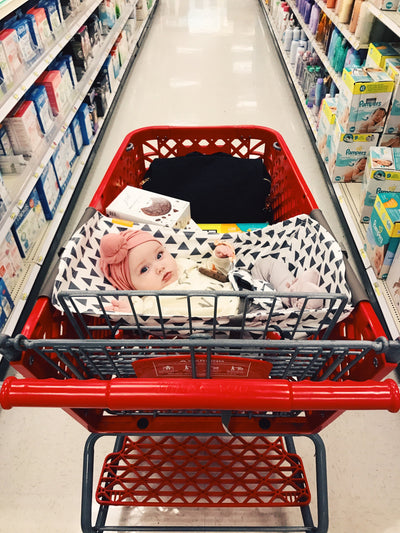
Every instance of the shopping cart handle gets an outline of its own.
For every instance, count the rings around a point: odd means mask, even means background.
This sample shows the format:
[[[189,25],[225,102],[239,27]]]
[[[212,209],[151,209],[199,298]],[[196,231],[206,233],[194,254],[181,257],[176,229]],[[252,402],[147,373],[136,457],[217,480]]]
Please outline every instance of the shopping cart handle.
[[[85,381],[76,379],[60,380],[51,378],[42,380],[31,378],[21,379],[11,376],[5,380],[0,392],[0,404],[5,409],[18,406],[126,410],[224,410],[288,412],[294,410],[369,410],[382,409],[397,413],[400,409],[400,393],[396,382],[391,379],[380,382],[371,381],[357,382],[352,381],[338,382],[327,381],[317,382],[306,381],[296,382],[268,379],[141,379],[117,378],[109,380],[90,379]]]

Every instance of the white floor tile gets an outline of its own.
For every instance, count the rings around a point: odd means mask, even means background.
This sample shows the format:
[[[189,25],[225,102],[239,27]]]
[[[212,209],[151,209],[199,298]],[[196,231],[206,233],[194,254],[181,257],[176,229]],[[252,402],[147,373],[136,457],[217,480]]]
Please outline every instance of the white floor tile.
[[[345,235],[331,202],[312,147],[261,14],[257,0],[161,0],[148,36],[131,72],[87,180],[80,203],[72,217],[71,228],[90,200],[125,135],[136,128],[153,125],[191,125],[254,124],[272,127],[283,135],[314,195],[339,239],[344,239]],[[3,460],[0,491],[0,533],[78,533],[80,529],[80,500],[83,446],[87,436],[87,431],[61,410],[18,408],[0,413],[0,453]],[[399,415],[382,412],[347,412],[322,432],[327,449],[330,523],[330,533],[400,533],[400,422]],[[175,516],[188,515],[193,525],[214,524],[233,516],[237,523],[249,524],[245,514],[226,511],[162,511],[143,508],[134,513],[124,510],[111,514],[122,526],[128,519],[152,525],[165,515],[170,523]],[[287,525],[287,515],[283,509],[267,514],[257,509],[251,518],[267,525]],[[307,452],[304,460],[312,463],[312,455]]]

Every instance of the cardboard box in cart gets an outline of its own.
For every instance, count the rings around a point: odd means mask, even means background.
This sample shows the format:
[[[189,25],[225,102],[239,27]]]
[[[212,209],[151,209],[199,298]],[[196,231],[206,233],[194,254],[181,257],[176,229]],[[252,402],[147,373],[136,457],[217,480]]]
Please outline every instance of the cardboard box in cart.
[[[106,209],[107,215],[116,218],[141,223],[148,223],[184,229],[190,221],[190,204],[186,201],[147,191],[131,186],[127,186]]]

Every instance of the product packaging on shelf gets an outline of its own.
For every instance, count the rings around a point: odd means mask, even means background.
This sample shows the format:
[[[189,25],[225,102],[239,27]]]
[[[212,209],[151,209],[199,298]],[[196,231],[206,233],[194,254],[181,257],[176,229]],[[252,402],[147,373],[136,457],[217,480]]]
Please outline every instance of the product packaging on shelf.
[[[12,28],[7,28],[0,31],[0,44],[3,49],[3,53],[1,55],[6,57],[13,78],[20,78],[25,68],[22,57],[18,41],[18,38],[16,30]]]
[[[116,11],[115,4],[113,0],[102,0],[98,8],[99,17],[102,25],[102,30],[104,34],[107,34],[114,25],[116,20]]]
[[[42,43],[45,48],[49,47],[54,40],[54,37],[50,28],[49,22],[46,13],[45,9],[42,7],[35,7],[27,10],[27,15],[30,15],[34,17],[36,22],[37,27]]]
[[[71,169],[73,169],[72,168],[77,156],[77,151],[76,153],[75,145],[72,133],[70,128],[67,128],[63,136],[63,140],[65,153],[65,156],[69,164]]]
[[[369,69],[356,67],[358,68],[345,68],[343,71],[343,90],[340,91],[337,104],[337,120],[346,133],[382,133],[386,117],[390,104],[394,86],[394,82],[388,74],[378,67]]]
[[[0,173],[0,222],[4,215],[6,214],[7,210],[11,204],[11,199],[7,189],[4,183],[2,175]]]
[[[2,328],[6,323],[10,315],[12,310],[14,307],[14,303],[12,299],[8,288],[4,279],[0,278],[0,328]]]
[[[399,314],[400,312],[400,247],[398,246],[393,260],[386,279],[386,285]]]
[[[58,182],[61,194],[63,194],[68,184],[72,174],[70,164],[68,158],[67,148],[65,145],[63,137],[56,147],[52,156],[51,159]]]
[[[399,8],[399,4],[398,0],[370,0],[378,9],[386,11],[395,11]]]
[[[400,192],[400,149],[379,146],[370,148],[364,175],[361,195],[360,216],[361,222],[368,223],[370,219],[377,194],[383,192]]]
[[[38,7],[44,8],[47,18],[50,30],[54,34],[58,34],[62,26],[63,21],[61,17],[60,19],[60,15],[61,7],[59,10],[59,3],[53,0],[42,0],[38,3]]]
[[[65,101],[64,107],[68,105],[66,104],[71,101],[74,89],[74,86],[67,60],[64,58],[58,57],[50,66],[49,70],[59,70],[61,75],[61,93],[66,96],[62,97]]]
[[[369,44],[368,51],[365,63],[365,67],[377,67],[383,69],[385,65],[385,61],[390,58],[400,57],[400,52],[394,47],[390,44],[386,42],[373,42]]]
[[[52,163],[49,161],[44,168],[42,173],[37,182],[36,187],[43,209],[45,217],[48,220],[54,219],[53,218],[61,198],[60,188],[57,179]]]
[[[32,155],[43,138],[34,104],[32,101],[23,101],[3,122],[12,145],[13,151],[15,155],[25,154],[26,155]]]
[[[82,134],[79,119],[76,115],[71,123],[69,127],[70,128],[74,144],[76,154],[79,155],[82,151],[84,143],[83,142]]]
[[[89,37],[92,49],[100,43],[102,39],[102,25],[100,19],[94,12],[86,22],[88,30]]]
[[[76,76],[79,82],[83,76],[88,68],[88,64],[92,55],[92,50],[87,26],[84,24],[72,38],[67,45],[66,50],[71,54],[75,66]]]
[[[128,41],[126,35],[126,33],[123,29],[119,35],[116,41],[116,45],[118,49],[118,54],[120,65],[122,67],[127,59],[129,51]]]
[[[136,12],[137,20],[140,21],[145,20],[148,14],[148,6],[146,0],[139,0],[136,4]]]
[[[26,100],[31,100],[34,104],[38,119],[41,130],[44,135],[50,132],[54,124],[54,116],[51,107],[48,95],[46,89],[43,85],[36,85],[31,88],[26,95]]]
[[[46,222],[42,206],[36,189],[33,189],[21,210],[15,219],[12,229],[15,238],[21,255],[25,258],[36,242]]]
[[[114,76],[115,80],[118,76],[120,71],[120,64],[119,59],[118,48],[114,45],[111,50],[110,53],[112,64],[113,66]]]
[[[36,81],[36,85],[43,85],[47,92],[51,107],[54,117],[64,112],[67,106],[69,98],[69,95],[65,88],[60,70],[52,70],[50,71],[45,71]]]
[[[10,292],[13,291],[23,270],[23,261],[14,236],[11,230],[9,230],[6,235],[5,239],[0,242],[0,275],[5,281]]]
[[[367,134],[345,133],[340,124],[336,123],[334,133],[329,147],[328,160],[328,172],[333,182],[353,182],[362,183],[370,147],[376,146],[380,135],[371,133]]]
[[[62,11],[63,19],[66,20],[70,15],[78,10],[81,4],[80,0],[60,0],[61,9]]]
[[[386,121],[383,134],[400,134],[400,63],[400,57],[395,58],[386,59],[384,67],[389,76],[393,79],[395,84],[394,87],[390,109]],[[380,143],[383,144],[385,139]]]
[[[13,156],[14,154],[10,140],[5,127],[1,124],[0,125],[0,156]]]
[[[328,165],[329,158],[329,154],[332,153],[332,141],[335,130],[336,118],[336,98],[326,97],[323,101],[318,126],[316,140],[317,147],[324,163]]]
[[[18,41],[21,57],[23,61],[27,67],[31,66],[37,59],[41,52],[41,47],[34,42],[40,37],[37,34],[34,39],[32,35],[30,24],[26,16],[25,18],[10,21],[9,28],[13,28],[17,34]],[[36,24],[34,31],[37,31]]]
[[[88,106],[90,123],[92,128],[93,134],[96,134],[98,129],[98,116],[96,100],[96,91],[94,87],[92,87],[85,97],[84,101]]]
[[[387,277],[390,268],[400,240],[400,193],[383,192],[377,194],[366,234],[366,240],[364,244],[364,248],[370,260],[371,265],[377,277],[383,279]]]
[[[114,218],[141,223],[148,223],[183,229],[190,221],[190,204],[186,201],[158,194],[134,187],[130,186],[126,186],[123,190],[106,209],[107,215]]]
[[[90,116],[89,106],[84,101],[80,107],[77,113],[77,117],[80,125],[83,142],[86,145],[90,144],[91,140],[94,136]]]
[[[115,89],[116,83],[116,79],[115,77],[113,63],[111,55],[108,55],[102,67],[101,71],[106,77],[108,82],[109,88],[110,93],[113,93]]]

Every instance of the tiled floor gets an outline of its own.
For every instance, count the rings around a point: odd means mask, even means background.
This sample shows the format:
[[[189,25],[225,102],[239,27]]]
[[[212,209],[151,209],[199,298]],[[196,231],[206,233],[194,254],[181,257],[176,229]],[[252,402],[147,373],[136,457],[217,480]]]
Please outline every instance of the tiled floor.
[[[136,128],[155,124],[180,125],[256,124],[272,127],[283,135],[314,195],[339,239],[344,241],[345,235],[331,202],[311,145],[262,16],[257,0],[161,0],[150,31],[126,84],[92,168],[73,219],[72,227],[87,204],[125,135]],[[83,447],[88,433],[62,410],[16,408],[0,414],[0,450],[2,461],[0,495],[0,533],[78,533],[80,529],[80,500]],[[327,449],[330,523],[330,533],[400,533],[400,422],[399,415],[385,412],[347,412],[321,433]],[[183,515],[194,528],[209,524],[226,524],[230,517],[240,526],[252,525],[283,526],[289,523],[287,513],[281,510],[266,514],[259,510],[246,513],[216,510],[185,511],[141,508],[132,513],[125,511],[112,514],[113,524],[138,524],[153,525],[163,521],[170,526]],[[312,452],[300,442],[306,463],[312,462]],[[100,448],[98,456],[103,457],[107,449]]]

